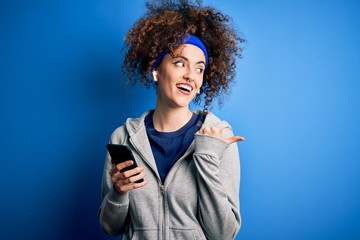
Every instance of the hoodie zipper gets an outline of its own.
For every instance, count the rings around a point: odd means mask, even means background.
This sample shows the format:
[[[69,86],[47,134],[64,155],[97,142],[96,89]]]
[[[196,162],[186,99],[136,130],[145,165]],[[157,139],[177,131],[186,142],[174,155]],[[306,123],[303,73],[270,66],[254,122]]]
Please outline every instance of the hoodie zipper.
[[[158,182],[160,186],[161,204],[160,208],[162,208],[162,217],[161,221],[162,221],[160,225],[162,226],[161,232],[162,232],[162,239],[166,240],[166,233],[165,228],[166,230],[165,221],[165,215],[166,217],[165,210],[166,206],[165,205],[165,186],[162,182],[160,178],[157,173],[157,171],[153,169],[152,165],[150,164],[149,163],[130,138],[129,139],[129,140],[132,145],[137,152],[137,153],[149,167],[155,174],[157,176]]]
[[[162,207],[162,238],[164,240],[166,240],[166,223],[165,225],[166,214],[165,197],[165,188],[164,184],[161,184],[160,187],[161,198],[162,204],[161,203]]]
[[[162,227],[163,225],[162,234],[162,238],[163,240],[167,240],[166,238],[168,230],[167,232],[167,230],[165,222],[166,222],[166,197],[165,184],[168,178],[166,178],[163,184],[161,180],[159,181],[160,185],[160,189],[162,204],[163,209],[161,210],[163,211],[162,218]],[[184,154],[171,168],[168,174],[169,177],[170,172],[174,171],[174,168],[190,153],[187,153],[192,151],[193,150],[188,150],[192,148],[190,146],[187,151]]]
[[[165,200],[166,196],[165,187],[166,178],[163,184],[160,178],[156,173],[158,172],[152,168],[152,167],[146,159],[132,141],[130,137],[129,140],[132,145],[139,155],[155,174],[157,176],[160,187],[161,202],[162,208],[162,223],[159,225],[162,225],[162,231],[161,229],[162,234],[162,238],[160,239],[166,240],[166,233],[167,233],[165,221],[166,217],[166,205]],[[181,161],[195,149],[191,146],[193,146],[194,142],[192,142],[192,143],[188,148],[187,150],[179,160],[172,166],[168,174],[169,177],[170,172],[174,171],[175,167],[178,166]]]

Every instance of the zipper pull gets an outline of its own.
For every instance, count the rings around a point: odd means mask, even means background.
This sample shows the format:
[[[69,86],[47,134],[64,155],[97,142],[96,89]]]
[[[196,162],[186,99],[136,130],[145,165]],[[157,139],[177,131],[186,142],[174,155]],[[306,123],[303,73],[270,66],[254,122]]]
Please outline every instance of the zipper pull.
[[[160,187],[160,191],[163,196],[165,192],[165,189],[164,185],[161,185]]]

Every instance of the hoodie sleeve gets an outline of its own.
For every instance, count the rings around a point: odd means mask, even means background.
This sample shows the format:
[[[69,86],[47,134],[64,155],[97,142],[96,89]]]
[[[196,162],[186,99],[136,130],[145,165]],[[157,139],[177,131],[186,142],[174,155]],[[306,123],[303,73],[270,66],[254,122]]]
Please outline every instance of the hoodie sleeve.
[[[198,134],[194,137],[196,146],[194,156],[195,163],[198,171],[199,203],[199,210],[200,222],[205,233],[208,239],[234,239],[240,228],[241,224],[239,198],[240,176],[240,162],[237,143],[228,144],[222,140],[211,136]],[[223,130],[223,137],[226,138],[234,135],[228,124]]]
[[[129,204],[129,198],[128,193],[122,194],[117,193],[114,189],[109,172],[112,167],[111,163],[111,159],[109,153],[107,153],[102,179],[101,193],[102,199],[102,203],[99,209],[98,214],[98,218],[101,226],[105,233],[112,236],[116,236],[122,234],[126,228],[127,223],[127,219]],[[112,135],[110,142],[115,143],[123,142],[119,138],[126,136],[120,132],[123,132],[123,128],[118,128]]]

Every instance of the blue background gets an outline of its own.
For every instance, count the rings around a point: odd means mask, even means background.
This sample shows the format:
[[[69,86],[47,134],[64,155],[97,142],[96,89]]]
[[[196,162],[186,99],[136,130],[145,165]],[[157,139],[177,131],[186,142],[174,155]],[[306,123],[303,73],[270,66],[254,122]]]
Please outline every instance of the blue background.
[[[241,209],[243,224],[237,239],[360,239],[360,147],[358,141],[360,134],[360,70],[360,3],[356,1],[313,1],[307,0],[277,1],[220,1],[204,1],[230,15],[247,40],[244,49],[244,58],[238,63],[237,82],[221,109],[216,106],[212,110],[233,125],[235,133],[246,137],[246,141],[239,144],[242,168],[241,195]],[[138,87],[126,89],[120,71],[124,34],[144,11],[144,1],[89,0],[85,1],[35,1],[1,1],[0,6],[0,95],[1,113],[0,156],[1,160],[0,181],[1,192],[0,205],[0,239],[107,239],[101,231],[97,221],[97,210],[100,204],[100,185],[106,144],[112,131],[128,117],[137,117],[144,111],[154,106],[155,90]]]

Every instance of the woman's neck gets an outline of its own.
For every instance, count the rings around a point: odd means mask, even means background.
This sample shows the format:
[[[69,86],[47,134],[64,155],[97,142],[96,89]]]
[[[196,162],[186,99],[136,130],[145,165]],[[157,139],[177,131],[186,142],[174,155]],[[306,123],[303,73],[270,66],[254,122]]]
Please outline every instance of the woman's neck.
[[[153,121],[154,127],[157,131],[162,132],[173,132],[179,129],[185,125],[191,118],[193,114],[189,109],[188,107],[180,108],[171,108],[169,107],[167,108],[163,106],[161,107],[157,105],[153,115]]]

